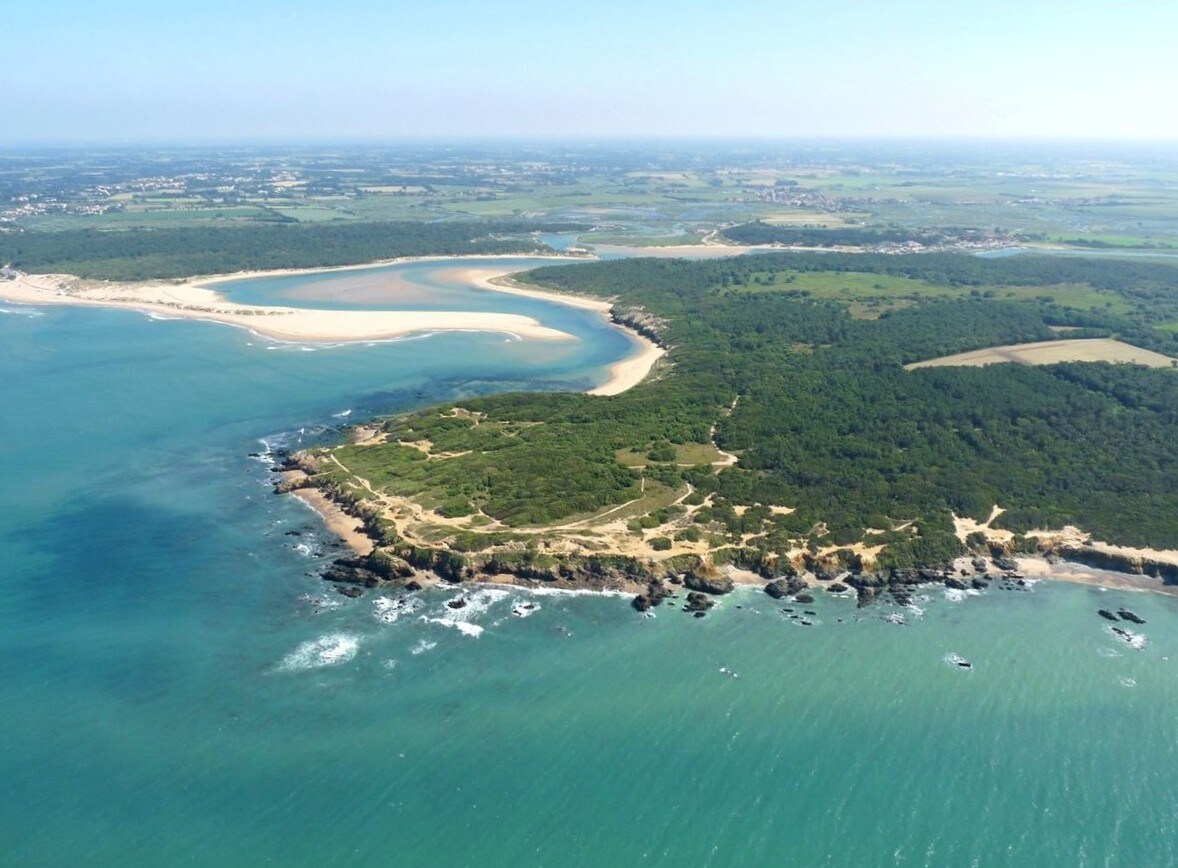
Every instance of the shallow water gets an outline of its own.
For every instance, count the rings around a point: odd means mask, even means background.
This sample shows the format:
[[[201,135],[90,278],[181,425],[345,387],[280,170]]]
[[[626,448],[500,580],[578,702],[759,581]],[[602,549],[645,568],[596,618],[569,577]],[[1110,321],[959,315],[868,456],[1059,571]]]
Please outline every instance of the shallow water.
[[[2,864],[565,865],[634,864],[697,865],[1174,866],[1178,818],[1178,600],[1041,581],[1028,592],[928,593],[902,627],[882,620],[891,609],[856,610],[853,600],[820,598],[806,627],[754,589],[740,590],[702,620],[665,606],[643,619],[623,599],[480,589],[465,610],[445,607],[457,591],[434,590],[407,604],[387,595],[345,600],[315,576],[336,551],[316,517],[296,500],[269,494],[267,463],[246,453],[331,436],[334,424],[448,398],[521,386],[586,388],[626,349],[589,315],[578,346],[562,356],[541,345],[474,333],[308,351],[209,323],[158,321],[124,311],[53,309],[0,315],[0,834]],[[1122,605],[1145,617],[1140,651],[1113,635],[1095,611]],[[530,311],[533,300],[512,299],[505,310]]]

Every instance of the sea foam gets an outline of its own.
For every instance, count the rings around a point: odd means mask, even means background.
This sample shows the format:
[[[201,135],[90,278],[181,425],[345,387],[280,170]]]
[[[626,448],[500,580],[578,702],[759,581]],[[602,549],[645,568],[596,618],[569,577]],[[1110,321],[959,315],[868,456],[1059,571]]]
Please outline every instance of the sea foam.
[[[392,598],[385,596],[379,596],[373,600],[373,614],[376,619],[387,624],[394,624],[402,615],[414,613],[421,608],[421,604],[415,600],[406,597]]]
[[[455,629],[464,635],[477,638],[484,632],[484,628],[476,623],[482,615],[486,614],[495,604],[511,596],[511,592],[498,588],[484,588],[468,594],[462,594],[445,602],[441,610],[431,616],[422,615],[422,621]],[[456,604],[460,601],[465,603],[459,608],[453,608],[450,604]]]
[[[283,659],[278,668],[283,671],[295,671],[322,668],[348,662],[356,656],[359,646],[359,637],[350,634],[338,633],[331,633],[301,644]]]

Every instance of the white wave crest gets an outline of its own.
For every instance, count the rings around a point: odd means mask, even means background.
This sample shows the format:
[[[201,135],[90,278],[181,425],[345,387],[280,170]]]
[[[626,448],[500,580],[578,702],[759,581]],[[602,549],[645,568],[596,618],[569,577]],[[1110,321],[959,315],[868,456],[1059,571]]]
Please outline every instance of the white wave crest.
[[[1115,626],[1111,626],[1108,628],[1111,633],[1133,649],[1138,650],[1145,648],[1148,643],[1148,639],[1144,634],[1138,633]]]
[[[356,656],[359,645],[359,637],[350,634],[332,633],[301,644],[283,659],[278,669],[285,671],[293,671],[322,668],[348,662]]]
[[[314,614],[339,608],[343,603],[338,597],[330,597],[326,594],[322,595],[303,594],[297,599],[301,602],[308,606]]]
[[[403,615],[414,613],[422,607],[418,601],[407,597],[393,598],[381,596],[373,600],[374,617],[386,624],[393,624]]]
[[[972,664],[964,657],[956,652],[949,652],[943,657],[943,661],[951,667],[963,671],[972,671]]]
[[[466,594],[462,594],[447,601],[439,612],[432,616],[422,616],[423,621],[455,629],[464,635],[477,638],[484,632],[484,628],[477,623],[481,616],[487,613],[492,606],[512,595],[509,591],[499,588],[485,588]]]
[[[944,597],[947,601],[955,603],[961,603],[971,596],[980,596],[980,591],[973,589],[969,589],[965,590],[953,588],[944,588]]]

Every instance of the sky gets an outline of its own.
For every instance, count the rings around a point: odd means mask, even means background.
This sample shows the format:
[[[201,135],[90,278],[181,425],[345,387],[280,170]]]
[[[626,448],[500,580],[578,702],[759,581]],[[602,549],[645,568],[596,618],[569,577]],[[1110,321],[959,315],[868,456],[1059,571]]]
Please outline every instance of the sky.
[[[0,9],[0,146],[25,142],[186,142],[443,138],[827,137],[1119,139],[1178,140],[1177,0],[1086,2],[932,0],[727,0],[600,0],[580,5],[511,0],[433,0],[411,4],[403,0],[285,0],[154,0],[6,0]]]

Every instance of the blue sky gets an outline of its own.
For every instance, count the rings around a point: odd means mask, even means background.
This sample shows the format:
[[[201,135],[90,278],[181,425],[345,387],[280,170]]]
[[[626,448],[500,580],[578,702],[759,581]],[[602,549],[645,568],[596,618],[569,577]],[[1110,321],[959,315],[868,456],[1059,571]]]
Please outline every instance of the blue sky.
[[[805,2],[606,0],[580,5],[520,1],[413,3],[190,0],[172,2],[8,0],[0,12],[0,141],[242,140],[424,137],[846,136],[1178,139],[1178,62],[1174,61],[1178,24],[1177,0],[1122,0],[1118,2],[963,2],[826,0]]]

